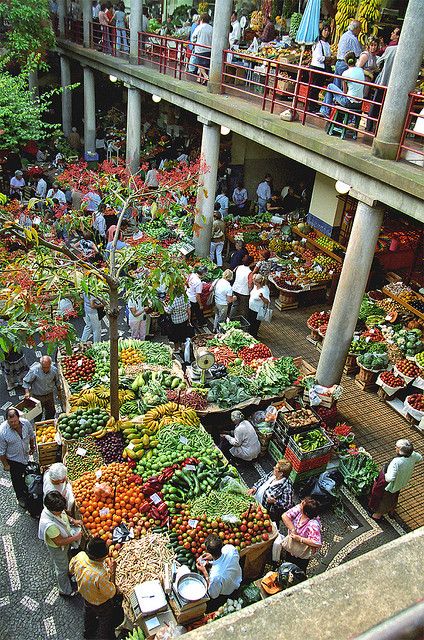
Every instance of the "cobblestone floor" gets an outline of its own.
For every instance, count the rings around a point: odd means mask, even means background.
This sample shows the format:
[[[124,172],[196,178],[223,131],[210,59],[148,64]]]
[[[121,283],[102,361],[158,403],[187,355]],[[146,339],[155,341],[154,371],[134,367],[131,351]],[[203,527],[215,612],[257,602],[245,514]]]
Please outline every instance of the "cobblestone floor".
[[[0,640],[43,640],[47,638],[62,640],[80,640],[82,636],[82,602],[79,595],[71,601],[62,599],[58,594],[52,569],[44,544],[37,537],[37,523],[21,510],[16,503],[8,474],[0,472],[0,528],[1,542],[0,565]],[[378,524],[371,520],[361,505],[350,495],[343,496],[343,512],[336,514],[323,514],[324,548],[310,564],[310,574],[318,573],[382,544],[405,532],[401,525],[413,527],[423,524],[422,485],[419,491],[420,477],[415,477],[410,489],[410,499],[415,496],[414,508],[406,509],[402,500],[400,506],[403,522],[384,520]],[[319,354],[314,347],[305,340],[307,332],[305,321],[314,308],[275,314],[275,321],[270,325],[262,325],[261,337],[273,350],[276,355],[301,355],[313,365],[317,363]],[[386,461],[392,455],[393,431],[386,437],[372,436],[374,426],[368,426],[368,402],[375,399],[346,384],[347,393],[342,404],[343,409],[355,422],[355,430],[366,438],[368,449],[375,455],[378,462]],[[398,435],[409,437],[415,441],[419,450],[424,450],[423,442],[417,442],[416,433],[411,433],[411,428],[388,407],[383,407],[391,422],[395,421]],[[0,408],[3,412],[7,405],[15,401],[16,397],[6,392],[4,381],[0,376]],[[254,482],[261,474],[269,470],[269,462],[265,462],[251,471],[250,482]],[[349,414],[351,395],[361,394],[361,410]],[[385,430],[385,420],[382,420],[381,431]],[[35,354],[30,354],[29,363],[35,358]],[[415,517],[408,522],[408,513]]]

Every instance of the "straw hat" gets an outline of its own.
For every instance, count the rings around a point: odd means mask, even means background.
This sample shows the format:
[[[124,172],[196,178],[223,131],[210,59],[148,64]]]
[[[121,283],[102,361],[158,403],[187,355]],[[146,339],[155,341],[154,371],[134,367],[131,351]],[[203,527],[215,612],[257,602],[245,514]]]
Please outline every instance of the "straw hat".
[[[278,586],[278,573],[270,571],[264,577],[261,581],[261,585],[264,591],[270,595],[272,595],[281,591],[282,591],[282,587]]]

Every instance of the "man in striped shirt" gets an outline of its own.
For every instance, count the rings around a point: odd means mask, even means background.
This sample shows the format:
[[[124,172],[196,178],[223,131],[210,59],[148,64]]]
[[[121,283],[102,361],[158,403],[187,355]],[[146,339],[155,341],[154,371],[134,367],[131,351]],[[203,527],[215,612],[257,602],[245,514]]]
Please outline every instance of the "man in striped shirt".
[[[108,557],[108,549],[105,541],[99,538],[92,538],[87,545],[86,552],[79,552],[71,561],[69,567],[70,574],[74,576],[77,582],[78,590],[84,601],[84,638],[108,640],[115,639],[113,620],[113,598],[116,594],[115,577],[116,563]]]

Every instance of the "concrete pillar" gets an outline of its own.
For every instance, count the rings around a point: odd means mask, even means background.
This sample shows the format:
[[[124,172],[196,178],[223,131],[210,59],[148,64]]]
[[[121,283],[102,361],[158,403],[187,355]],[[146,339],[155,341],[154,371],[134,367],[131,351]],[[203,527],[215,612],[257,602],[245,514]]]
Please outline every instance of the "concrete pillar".
[[[220,126],[214,123],[197,118],[203,125],[201,149],[201,165],[198,190],[193,238],[196,254],[202,257],[209,256],[212,227],[215,195],[217,178],[220,140]]]
[[[82,0],[83,22],[83,41],[84,47],[90,48],[90,24],[92,20],[92,0]]]
[[[39,88],[38,73],[38,69],[34,69],[34,70],[29,72],[28,77],[28,87],[31,92],[37,97],[39,96]]]
[[[71,90],[66,88],[71,84],[71,74],[70,61],[68,57],[62,55],[60,57],[61,79],[61,85],[62,91],[61,95],[62,117],[62,126],[65,137],[67,137],[71,131],[72,125],[72,94]]]
[[[215,4],[213,26],[212,47],[210,67],[208,87],[208,91],[216,94],[221,92],[221,78],[222,74],[223,50],[229,48],[229,38],[230,22],[233,4],[231,0],[216,0]]]
[[[127,121],[126,144],[126,164],[133,174],[137,173],[140,167],[140,148],[141,126],[141,92],[137,88],[128,86],[127,101]]]
[[[84,65],[83,71],[84,75],[84,151],[95,153],[96,118],[95,117],[95,88],[94,73],[92,69]]]
[[[59,35],[60,37],[64,37],[65,33],[65,27],[66,5],[66,0],[58,0],[58,25]]]
[[[395,159],[407,113],[408,103],[408,93],[414,90],[424,53],[424,13],[422,0],[409,0],[396,53],[388,86],[377,135],[373,142],[372,151],[373,155],[385,159]]]
[[[351,342],[374,255],[377,241],[383,219],[383,208],[375,206],[370,206],[360,201],[358,205],[334,302],[317,369],[317,378],[318,384],[329,387],[340,382],[347,353]]]
[[[138,56],[139,38],[138,34],[142,29],[143,0],[131,0],[130,27],[130,64],[138,64]]]

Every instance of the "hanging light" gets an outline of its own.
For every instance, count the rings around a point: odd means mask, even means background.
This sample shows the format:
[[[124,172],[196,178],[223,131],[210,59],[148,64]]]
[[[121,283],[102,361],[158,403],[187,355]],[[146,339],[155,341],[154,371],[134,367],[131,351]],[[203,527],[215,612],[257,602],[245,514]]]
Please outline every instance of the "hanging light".
[[[351,188],[351,186],[346,183],[342,181],[338,180],[335,185],[336,190],[339,194],[344,195],[348,194]]]
[[[223,126],[221,126],[220,133],[221,131],[221,135],[225,136],[229,134],[231,130],[230,129],[230,128]]]
[[[153,102],[158,103],[160,102],[162,98],[161,97],[154,94],[153,93],[152,98]]]
[[[109,78],[110,82],[115,83],[117,82],[118,78],[116,76],[110,75]]]

